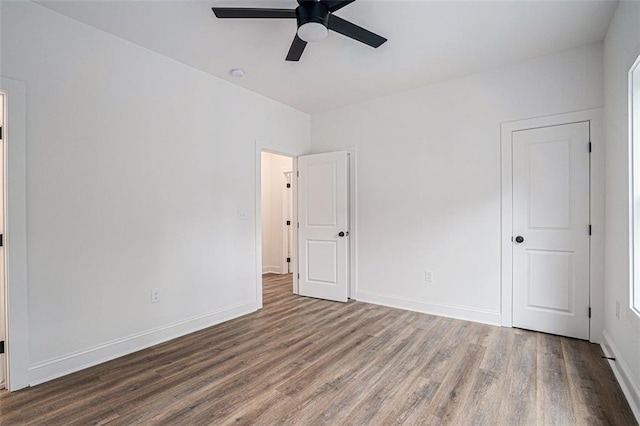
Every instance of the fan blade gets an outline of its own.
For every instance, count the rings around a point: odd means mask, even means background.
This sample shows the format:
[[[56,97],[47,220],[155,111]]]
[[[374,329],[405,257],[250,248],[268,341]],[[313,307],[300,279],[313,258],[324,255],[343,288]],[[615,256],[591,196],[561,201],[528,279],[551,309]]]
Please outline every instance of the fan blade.
[[[327,6],[330,12],[334,12],[342,8],[355,1],[356,0],[321,0],[321,2]]]
[[[343,19],[331,14],[329,17],[329,21],[328,25],[329,29],[373,47],[377,48],[388,40],[387,39]]]
[[[262,18],[279,19],[296,18],[295,9],[271,9],[251,8],[213,7],[212,9],[217,18]]]
[[[304,50],[307,44],[307,42],[299,38],[297,34],[296,34],[285,61],[299,61]]]

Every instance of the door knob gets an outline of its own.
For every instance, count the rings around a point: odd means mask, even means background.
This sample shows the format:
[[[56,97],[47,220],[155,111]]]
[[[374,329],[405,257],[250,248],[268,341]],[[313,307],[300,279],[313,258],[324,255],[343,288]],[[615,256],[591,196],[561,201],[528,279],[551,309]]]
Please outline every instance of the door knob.
[[[524,238],[522,236],[518,236],[515,238],[515,242],[519,244],[524,242]]]
[[[348,236],[349,234],[348,230],[347,232],[345,232],[342,231],[338,233],[338,236],[341,237]]]

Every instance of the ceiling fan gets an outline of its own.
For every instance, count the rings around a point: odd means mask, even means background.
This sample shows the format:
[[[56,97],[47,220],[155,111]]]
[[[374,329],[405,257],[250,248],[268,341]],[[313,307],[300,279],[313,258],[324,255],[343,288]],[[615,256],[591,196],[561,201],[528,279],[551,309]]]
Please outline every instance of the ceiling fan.
[[[217,7],[212,8],[215,15],[219,18],[296,19],[298,29],[286,58],[287,61],[299,61],[308,42],[319,41],[327,37],[329,29],[376,48],[383,44],[387,39],[334,15],[335,12],[356,0],[297,0],[299,5],[296,9],[251,8]]]

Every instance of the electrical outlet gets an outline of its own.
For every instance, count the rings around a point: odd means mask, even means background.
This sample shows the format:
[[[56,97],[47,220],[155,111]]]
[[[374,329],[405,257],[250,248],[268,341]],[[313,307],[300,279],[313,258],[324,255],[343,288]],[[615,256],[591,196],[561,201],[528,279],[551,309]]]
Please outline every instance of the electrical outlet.
[[[618,301],[616,301],[616,317],[619,321],[620,317],[620,302]]]
[[[160,301],[160,290],[158,289],[152,289],[151,292],[151,303],[156,303]]]
[[[426,270],[425,273],[425,281],[429,283],[432,283],[433,281],[433,272],[430,270]]]

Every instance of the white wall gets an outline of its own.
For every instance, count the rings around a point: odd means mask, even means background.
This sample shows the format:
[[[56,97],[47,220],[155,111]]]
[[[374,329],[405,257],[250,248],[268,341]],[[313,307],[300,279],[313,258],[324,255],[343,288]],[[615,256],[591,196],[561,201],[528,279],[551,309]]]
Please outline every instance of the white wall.
[[[255,184],[255,139],[270,140],[301,154],[309,149],[309,116],[58,14],[30,2],[2,2],[2,42],[0,75],[27,83],[27,203],[30,382],[35,383],[256,309]],[[160,288],[162,301],[150,304],[150,288]],[[238,209],[248,212],[248,220],[237,220]]]
[[[630,268],[629,255],[629,152],[628,123],[628,72],[634,61],[640,53],[640,2],[621,1],[618,6],[607,33],[604,45],[604,85],[606,133],[606,222],[605,265],[605,341],[618,360],[611,364],[622,380],[623,388],[626,387],[628,398],[634,407],[636,415],[640,420],[640,327],[635,328],[632,322],[629,299]],[[616,317],[616,301],[621,303],[620,319]]]
[[[286,247],[285,233],[286,229],[286,213],[285,208],[287,200],[286,195],[286,181],[284,173],[292,171],[293,162],[292,158],[263,151],[262,156],[262,267],[263,273],[274,273],[283,274],[287,272],[283,264],[283,259]]]
[[[312,116],[312,152],[320,152],[351,146],[357,147],[358,231],[358,280],[357,299],[478,321],[500,324],[500,124],[504,122],[598,107],[602,107],[602,45],[598,44],[528,61]],[[434,282],[428,285],[424,279],[426,269],[433,270]]]

